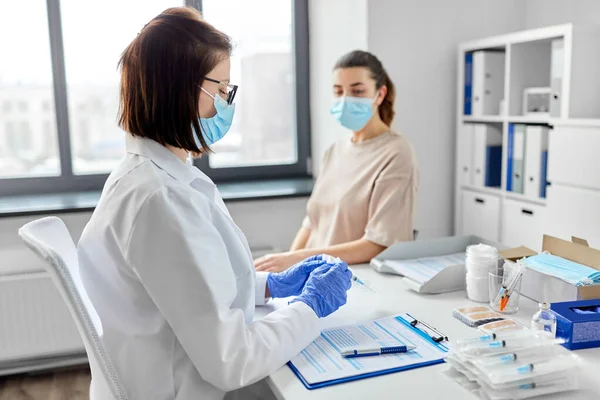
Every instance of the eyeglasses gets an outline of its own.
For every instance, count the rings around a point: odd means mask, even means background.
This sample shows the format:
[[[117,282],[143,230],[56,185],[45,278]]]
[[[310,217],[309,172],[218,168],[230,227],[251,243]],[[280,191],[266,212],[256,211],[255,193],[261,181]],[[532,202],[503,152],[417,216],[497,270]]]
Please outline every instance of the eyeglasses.
[[[227,104],[231,105],[232,104],[236,94],[237,93],[238,85],[233,85],[223,81],[219,81],[211,78],[205,77],[204,79],[211,82],[224,86],[227,88]]]

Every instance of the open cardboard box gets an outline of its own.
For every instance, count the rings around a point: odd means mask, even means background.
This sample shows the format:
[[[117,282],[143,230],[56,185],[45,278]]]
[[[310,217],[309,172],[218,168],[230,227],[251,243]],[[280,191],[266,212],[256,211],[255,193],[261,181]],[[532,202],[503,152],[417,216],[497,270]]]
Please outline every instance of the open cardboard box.
[[[523,278],[520,294],[538,302],[549,302],[549,303],[579,300],[600,299],[600,285],[584,287],[578,287],[552,276],[540,273],[530,269],[526,269]],[[586,240],[574,237],[571,242],[553,237],[545,234],[543,240],[542,250],[574,262],[600,270],[600,250],[590,248]],[[511,249],[502,250],[498,253],[506,260],[513,261],[536,254],[536,252],[526,247],[520,247]]]

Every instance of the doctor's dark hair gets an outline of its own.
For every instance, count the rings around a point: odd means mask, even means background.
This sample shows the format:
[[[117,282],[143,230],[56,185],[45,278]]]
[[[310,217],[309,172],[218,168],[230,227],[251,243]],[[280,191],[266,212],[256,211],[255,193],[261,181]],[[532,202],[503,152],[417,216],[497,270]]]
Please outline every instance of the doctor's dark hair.
[[[395,92],[395,87],[388,74],[384,68],[380,60],[373,54],[365,51],[355,50],[346,54],[339,59],[335,65],[334,70],[339,69],[361,67],[367,68],[370,72],[372,77],[376,83],[376,89],[380,89],[384,84],[387,88],[387,94],[378,109],[379,115],[382,120],[386,125],[390,126],[395,114],[394,110]]]
[[[229,56],[232,50],[231,38],[226,35],[203,20],[200,12],[190,7],[168,8],[144,26],[136,37],[122,53],[119,63],[121,71],[120,99],[118,123],[121,128],[134,136],[145,137],[164,145],[169,145],[197,153],[211,151],[200,130],[199,117],[200,86],[208,73],[222,60]],[[194,131],[198,134],[201,146],[197,146],[194,137]]]

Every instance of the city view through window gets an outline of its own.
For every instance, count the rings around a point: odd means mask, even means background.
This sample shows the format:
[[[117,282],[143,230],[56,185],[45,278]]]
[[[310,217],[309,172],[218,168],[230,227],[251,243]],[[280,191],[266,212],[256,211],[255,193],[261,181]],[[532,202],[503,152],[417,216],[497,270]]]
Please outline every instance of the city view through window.
[[[292,6],[292,0],[203,0],[203,13],[206,20],[232,37],[235,47],[231,63],[231,83],[239,85],[234,123],[225,138],[214,146],[215,153],[210,158],[210,167],[215,168],[270,164],[290,164],[296,162],[295,79]],[[116,125],[119,77],[117,66],[120,54],[149,20],[168,7],[182,5],[176,0],[106,0],[90,14],[89,3],[75,0],[60,0],[67,89],[69,124],[73,172],[77,174],[109,173],[124,155],[124,132]],[[55,111],[53,79],[46,0],[33,0],[26,2],[12,2],[0,6],[0,37],[19,37],[20,40],[0,40],[0,55],[20,61],[16,63],[0,63],[0,179],[60,175],[61,171]]]

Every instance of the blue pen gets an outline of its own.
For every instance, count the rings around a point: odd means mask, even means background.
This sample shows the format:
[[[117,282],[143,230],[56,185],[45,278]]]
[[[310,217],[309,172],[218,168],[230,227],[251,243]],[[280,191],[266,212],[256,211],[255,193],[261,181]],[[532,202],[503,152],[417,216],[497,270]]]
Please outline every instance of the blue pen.
[[[369,356],[376,356],[384,354],[403,353],[416,349],[416,346],[407,345],[405,346],[394,346],[390,347],[370,348],[365,348],[346,350],[341,352],[341,355],[346,358],[362,357]]]

